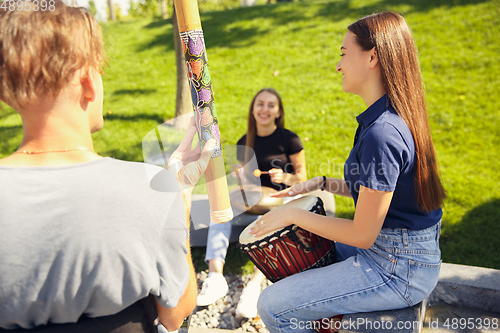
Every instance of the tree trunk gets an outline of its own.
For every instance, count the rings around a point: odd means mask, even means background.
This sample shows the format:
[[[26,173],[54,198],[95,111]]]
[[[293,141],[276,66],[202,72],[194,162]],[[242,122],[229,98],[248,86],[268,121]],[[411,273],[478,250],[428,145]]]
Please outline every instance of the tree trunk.
[[[180,38],[178,26],[175,9],[175,4],[173,10],[172,21],[174,42],[176,58],[177,76],[176,114],[175,128],[186,128],[189,121],[189,117],[182,117],[178,118],[179,116],[193,112],[192,100],[191,96],[190,85],[188,81],[187,67],[186,66],[183,51],[182,43]]]
[[[113,4],[112,0],[108,0],[108,3],[110,15],[110,20],[115,21],[116,21],[116,17],[114,11]]]
[[[168,11],[167,4],[167,0],[161,0],[161,5],[162,17],[165,21],[168,17]]]

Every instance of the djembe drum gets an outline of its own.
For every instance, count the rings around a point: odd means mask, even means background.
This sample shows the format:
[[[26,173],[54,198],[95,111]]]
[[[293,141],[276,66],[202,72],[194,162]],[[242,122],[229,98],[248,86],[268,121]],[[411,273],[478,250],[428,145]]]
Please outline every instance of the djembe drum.
[[[291,275],[308,269],[326,266],[336,262],[336,254],[334,242],[307,231],[295,225],[291,225],[279,230],[268,233],[259,237],[255,237],[247,232],[265,216],[265,215],[246,227],[240,235],[238,248],[249,256],[251,260],[262,272],[270,281],[274,282]],[[319,214],[325,215],[323,204],[320,198],[313,196],[303,196],[278,207],[274,210],[283,210],[291,207],[295,207]]]
[[[262,272],[273,283],[293,274],[309,269],[327,266],[336,262],[336,252],[334,242],[319,236],[294,225],[256,237],[247,232],[262,219],[265,215],[246,227],[240,235],[238,248],[249,256],[251,260]],[[326,215],[320,198],[313,196],[304,196],[274,209],[279,210],[295,207],[319,214]],[[335,323],[341,323],[343,315],[338,315],[327,319],[330,324],[324,327],[324,319],[315,321],[316,331],[320,333],[329,333],[336,332]]]

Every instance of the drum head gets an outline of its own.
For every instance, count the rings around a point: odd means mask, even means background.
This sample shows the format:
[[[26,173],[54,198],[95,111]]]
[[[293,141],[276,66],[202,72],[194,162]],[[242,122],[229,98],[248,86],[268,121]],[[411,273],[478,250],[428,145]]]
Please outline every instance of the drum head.
[[[268,196],[277,192],[275,189],[267,187],[253,186],[245,186],[244,189],[245,196],[249,209],[247,209],[240,189],[233,189],[230,193],[231,206],[238,212],[246,212],[253,215],[262,215],[283,204],[283,198],[275,198]]]
[[[248,211],[249,214],[257,215],[261,215],[266,213],[275,208],[283,204],[283,198],[278,198],[270,197],[270,195],[279,192],[273,188],[267,187],[261,187],[262,195],[259,201],[252,207]]]
[[[274,210],[280,211],[289,208],[294,207],[303,209],[309,211],[314,207],[318,200],[318,198],[314,196],[304,196],[299,198],[277,207]],[[243,245],[256,242],[273,234],[276,233],[276,230],[267,233],[258,237],[254,237],[254,235],[250,234],[249,231],[255,224],[260,222],[267,215],[264,215],[258,219],[247,226],[240,234],[239,243]]]

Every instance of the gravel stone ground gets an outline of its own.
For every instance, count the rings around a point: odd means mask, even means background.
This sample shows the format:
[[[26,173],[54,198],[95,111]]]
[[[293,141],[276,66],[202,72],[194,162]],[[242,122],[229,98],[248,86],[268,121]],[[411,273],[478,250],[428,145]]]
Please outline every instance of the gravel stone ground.
[[[259,333],[268,333],[268,331],[259,317],[249,319],[235,316],[235,310],[244,287],[250,279],[251,275],[246,276],[232,275],[225,275],[229,288],[227,295],[214,303],[206,307],[197,307],[194,311],[191,320],[191,327],[204,328],[212,328],[232,330],[240,329],[244,332]],[[201,285],[207,276],[207,271],[203,271],[197,274],[198,288],[201,289]],[[262,284],[262,290],[273,283],[266,279]]]

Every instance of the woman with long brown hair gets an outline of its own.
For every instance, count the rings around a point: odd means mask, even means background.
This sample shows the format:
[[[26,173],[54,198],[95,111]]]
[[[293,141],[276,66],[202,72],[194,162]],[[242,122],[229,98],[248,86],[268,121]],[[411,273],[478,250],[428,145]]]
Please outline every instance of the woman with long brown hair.
[[[263,195],[268,192],[276,192],[294,184],[307,180],[306,170],[305,153],[301,140],[296,134],[284,128],[285,116],[282,99],[276,90],[272,88],[264,88],[257,92],[250,104],[248,115],[248,123],[247,134],[241,137],[237,144],[238,150],[237,159],[245,166],[254,155],[260,170],[268,172],[260,175],[260,179]],[[207,240],[207,247],[205,260],[209,266],[209,274],[203,285],[197,300],[198,306],[206,306],[225,296],[228,290],[228,286],[223,274],[223,269],[231,232],[231,222],[223,224],[210,224]],[[257,316],[257,302],[264,276],[256,267],[254,274],[242,293],[236,311],[237,316],[252,317]],[[249,224],[259,217],[259,215],[247,215],[244,222]]]
[[[428,123],[416,47],[410,29],[401,15],[389,11],[364,17],[349,26],[341,48],[342,55],[336,69],[343,74],[343,90],[360,96],[368,108],[356,118],[359,125],[354,138],[354,144],[344,167],[344,179],[316,177],[280,192],[277,196],[286,197],[322,188],[336,194],[353,198],[356,207],[353,220],[322,216],[294,208],[277,213],[272,211],[250,231],[257,236],[293,224],[336,242],[338,262],[329,266],[309,270],[284,279],[265,289],[259,299],[259,314],[271,332],[313,331],[313,321],[343,314],[402,308],[417,304],[430,294],[437,282],[441,260],[438,240],[442,214],[441,206],[445,197],[445,191],[439,179],[434,149]]]

